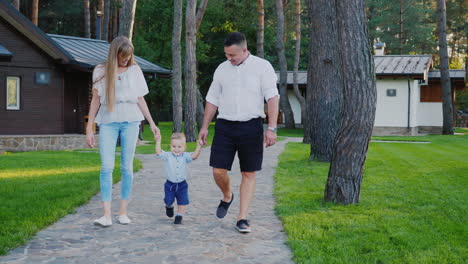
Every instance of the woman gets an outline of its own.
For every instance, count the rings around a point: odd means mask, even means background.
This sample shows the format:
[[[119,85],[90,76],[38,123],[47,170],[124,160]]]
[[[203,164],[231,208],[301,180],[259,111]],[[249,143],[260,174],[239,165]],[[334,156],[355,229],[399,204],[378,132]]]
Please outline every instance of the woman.
[[[96,66],[93,72],[93,85],[88,124],[86,130],[86,142],[92,149],[95,144],[94,134],[92,128],[94,121],[99,125],[99,146],[101,159],[100,186],[104,212],[104,216],[95,220],[94,224],[106,227],[112,225],[111,214],[112,180],[112,174],[114,167],[117,140],[120,136],[121,152],[121,171],[122,177],[120,211],[117,220],[120,224],[128,224],[132,221],[127,216],[127,209],[133,181],[133,163],[140,122],[146,118],[150,125],[152,131],[155,136],[160,133],[151,116],[143,96],[148,93],[148,88],[141,69],[135,62],[133,54],[134,47],[128,38],[121,36],[114,39],[111,44],[106,62]]]

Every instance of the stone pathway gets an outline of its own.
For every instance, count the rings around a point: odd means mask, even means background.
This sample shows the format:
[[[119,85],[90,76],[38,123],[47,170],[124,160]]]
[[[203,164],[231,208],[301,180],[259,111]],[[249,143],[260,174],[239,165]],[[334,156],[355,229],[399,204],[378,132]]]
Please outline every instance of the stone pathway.
[[[129,217],[134,221],[129,225],[118,225],[113,218],[114,224],[108,228],[101,228],[93,225],[92,221],[101,215],[101,207],[98,195],[92,198],[89,204],[76,209],[76,213],[67,216],[37,234],[28,244],[11,251],[9,255],[0,257],[0,263],[100,263],[221,263],[225,264],[238,263],[248,264],[252,263],[273,263],[284,264],[293,263],[291,251],[285,243],[286,236],[282,229],[281,221],[274,215],[273,176],[277,163],[277,158],[289,140],[280,141],[274,146],[265,150],[263,170],[257,175],[257,184],[255,196],[250,209],[252,234],[240,234],[235,228],[236,217],[238,210],[240,177],[239,166],[236,160],[231,173],[231,183],[236,197],[227,216],[222,221],[216,218],[215,213],[221,194],[212,177],[209,165],[209,148],[204,148],[199,159],[190,164],[189,191],[191,203],[188,208],[182,225],[174,225],[173,220],[165,216],[163,197],[164,170],[162,161],[156,159],[151,155],[137,155],[145,167],[135,174],[133,193],[129,208]],[[113,215],[117,215],[120,190],[120,182],[113,187]]]

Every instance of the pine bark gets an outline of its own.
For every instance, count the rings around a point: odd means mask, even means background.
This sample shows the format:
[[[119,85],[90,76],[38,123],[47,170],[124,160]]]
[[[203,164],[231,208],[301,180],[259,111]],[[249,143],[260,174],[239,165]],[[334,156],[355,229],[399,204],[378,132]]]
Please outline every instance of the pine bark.
[[[264,10],[264,5],[263,0],[257,0],[257,11],[258,15],[257,34],[257,42],[256,46],[257,56],[261,58],[264,58],[264,19],[265,15]]]
[[[293,112],[288,98],[287,89],[287,63],[285,54],[284,39],[284,17],[283,0],[276,0],[276,5],[278,21],[277,30],[277,45],[276,45],[278,56],[280,68],[280,85],[279,89],[280,95],[280,108],[283,112],[284,118],[285,128],[294,128],[295,124]]]
[[[445,0],[437,0],[438,24],[437,23],[438,36],[440,63],[441,82],[442,90],[443,125],[442,132],[445,135],[450,135],[454,134],[453,110],[452,99],[452,95],[450,79],[449,72],[449,59],[447,46],[446,25],[446,5]]]
[[[182,18],[182,0],[174,0],[174,19],[173,24],[172,47],[172,68],[173,72],[172,77],[172,94],[173,116],[173,132],[182,132],[183,113],[182,102],[182,76],[181,53],[181,46]]]
[[[104,8],[103,12],[104,12],[103,18],[102,37],[103,40],[109,41],[109,28],[111,13],[110,14],[111,10],[110,6],[111,4],[111,0],[104,0]]]
[[[39,0],[32,0],[32,7],[31,20],[34,25],[38,26],[38,14],[39,4]]]
[[[308,75],[307,96],[309,120],[308,128],[311,146],[310,159],[329,162],[331,160],[335,138],[340,125],[340,116],[342,101],[343,78],[341,71],[340,43],[338,35],[336,5],[333,1],[323,0],[309,0],[309,13],[313,14],[310,18],[310,35],[313,36],[310,41],[310,55]]]
[[[133,27],[135,15],[136,7],[136,0],[123,0],[123,4],[119,18],[119,36],[125,36],[129,38],[130,40],[132,39],[133,31]]]
[[[91,38],[90,21],[90,0],[84,0],[84,18],[85,34],[85,38]]]
[[[376,91],[374,65],[371,46],[368,39],[367,22],[365,11],[365,0],[349,0],[345,1],[335,1],[338,33],[340,46],[339,50],[342,62],[341,71],[343,78],[343,105],[341,125],[336,138],[325,193],[325,200],[345,204],[358,203],[359,199],[364,165],[374,123],[376,104]]]
[[[196,109],[197,105],[196,96],[196,25],[196,8],[197,0],[187,0],[186,9],[185,25],[186,33],[186,50],[185,73],[185,125],[184,129],[187,142],[194,142],[196,139]]]
[[[296,97],[300,104],[301,110],[301,118],[302,124],[304,129],[307,129],[307,122],[306,101],[299,88],[298,81],[298,75],[300,59],[301,43],[301,0],[295,0],[295,35],[296,39],[295,44],[295,51],[293,73],[293,87],[294,93]],[[305,143],[309,143],[310,139],[308,132],[305,132],[303,142]]]

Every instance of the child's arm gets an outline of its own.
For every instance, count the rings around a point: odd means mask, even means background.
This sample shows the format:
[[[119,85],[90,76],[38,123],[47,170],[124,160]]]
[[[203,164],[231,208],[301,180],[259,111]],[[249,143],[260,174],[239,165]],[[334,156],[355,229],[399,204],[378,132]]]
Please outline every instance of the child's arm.
[[[201,152],[201,149],[203,144],[201,140],[198,140],[197,142],[197,146],[195,150],[192,154],[192,160],[194,160],[198,158]]]
[[[156,145],[155,148],[156,155],[159,155],[157,156],[161,155],[161,135],[159,134],[155,136]]]

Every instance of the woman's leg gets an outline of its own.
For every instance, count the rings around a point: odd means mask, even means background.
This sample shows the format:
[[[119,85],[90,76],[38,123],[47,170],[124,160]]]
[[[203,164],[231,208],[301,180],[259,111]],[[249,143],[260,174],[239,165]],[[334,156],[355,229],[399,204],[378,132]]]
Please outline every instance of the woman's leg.
[[[127,215],[127,209],[132,187],[133,175],[133,162],[137,140],[139,129],[139,121],[135,122],[127,123],[122,124],[120,131],[121,147],[121,172],[122,176],[121,195],[122,200],[120,204],[120,215]]]
[[[111,210],[112,188],[112,175],[115,162],[115,153],[116,145],[118,134],[118,128],[115,124],[111,123],[112,124],[104,124],[100,126],[99,139],[99,144],[101,160],[100,183],[101,195],[101,199],[103,203],[104,212],[104,216],[109,219],[111,218]]]

